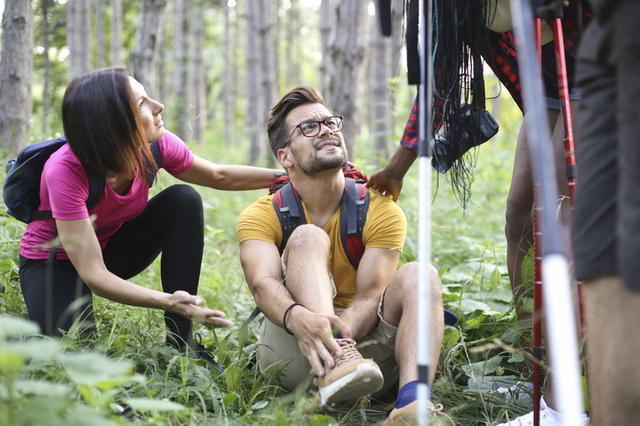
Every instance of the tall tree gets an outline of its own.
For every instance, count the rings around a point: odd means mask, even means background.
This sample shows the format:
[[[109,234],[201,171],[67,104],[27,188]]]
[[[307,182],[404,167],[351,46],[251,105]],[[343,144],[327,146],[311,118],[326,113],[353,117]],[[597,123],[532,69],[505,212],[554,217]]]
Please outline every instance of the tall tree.
[[[286,38],[287,48],[285,52],[285,63],[287,67],[285,73],[286,91],[300,84],[300,78],[301,60],[299,39],[300,23],[300,4],[299,0],[290,0],[290,7],[288,11],[288,17],[286,27]]]
[[[115,66],[123,64],[122,53],[123,46],[122,41],[122,0],[110,0],[111,4],[111,41],[110,45],[111,49],[111,65]]]
[[[150,96],[158,99],[157,65],[159,54],[159,41],[161,38],[160,34],[163,28],[164,14],[166,4],[166,0],[140,0],[139,5],[139,10],[134,45],[130,54],[130,71],[134,77],[143,85]]]
[[[173,82],[172,86],[175,92],[173,117],[176,129],[180,137],[187,141],[191,138],[191,132],[189,126],[188,94],[187,75],[188,42],[187,35],[188,21],[187,6],[188,0],[175,0],[174,4],[173,49],[174,58],[173,65]]]
[[[95,10],[96,24],[95,28],[96,40],[96,62],[97,68],[104,68],[106,65],[106,53],[107,51],[105,41],[105,33],[104,12],[105,0],[95,0]]]
[[[51,101],[50,91],[51,81],[51,63],[49,55],[50,53],[50,43],[49,38],[50,36],[49,21],[48,17],[49,13],[49,4],[50,0],[41,0],[42,26],[42,33],[43,59],[44,77],[43,81],[41,121],[42,121],[41,128],[43,135],[48,135],[48,118]]]
[[[15,153],[26,144],[26,138],[30,130],[30,124],[32,104],[31,89],[33,66],[33,11],[31,2],[22,0],[5,0],[2,22],[2,32],[1,39],[2,53],[0,60],[0,144]]]
[[[245,53],[246,80],[245,87],[245,135],[249,142],[250,147],[248,160],[249,164],[257,164],[260,157],[263,151],[263,147],[261,135],[264,133],[263,122],[263,118],[261,111],[264,104],[263,88],[261,84],[262,78],[262,70],[260,61],[258,23],[256,15],[256,11],[260,9],[260,0],[246,0],[244,13],[246,22],[245,27],[246,38]]]
[[[271,34],[271,27],[272,27],[270,10],[271,0],[258,0],[259,7],[257,17],[259,45],[262,103],[258,109],[259,124],[260,126],[258,143],[266,147],[265,129],[267,123],[269,110],[273,105],[278,95],[278,88],[276,80],[276,65],[275,61],[276,55],[274,51],[273,40]],[[273,155],[266,149],[266,159],[270,164],[274,163]]]
[[[191,26],[193,30],[192,57],[193,63],[192,72],[194,109],[193,140],[203,143],[207,115],[206,110],[206,94],[205,75],[204,52],[205,25],[204,24],[204,0],[194,0],[191,8],[193,25]]]
[[[235,11],[230,8],[228,1],[222,0],[224,23],[223,42],[223,55],[222,88],[223,112],[224,121],[223,125],[224,129],[224,140],[226,146],[234,147],[235,143],[233,127],[235,111],[235,87],[234,83],[235,65],[235,60],[236,55],[231,53],[236,49],[232,50],[231,45],[233,39],[235,38],[234,33],[234,27],[231,22],[231,17],[232,11],[235,17]]]
[[[370,121],[369,127],[373,142],[374,160],[379,167],[381,160],[385,161],[390,157],[391,151],[390,143],[389,100],[390,93],[389,88],[391,77],[391,39],[382,35],[378,12],[375,16],[371,16],[372,21],[370,27],[371,42],[369,66],[369,87],[370,107],[369,111]]]
[[[334,17],[332,4],[332,0],[322,0],[319,13],[321,18],[319,26],[320,34],[321,59],[320,70],[320,90],[323,95],[329,92],[329,82],[332,71],[333,73],[330,52],[329,54],[330,39],[332,32],[332,18]]]
[[[365,43],[369,20],[368,11],[369,0],[349,0],[351,1],[337,2],[333,3],[333,21],[328,50],[331,55],[331,65],[327,71],[329,80],[328,89],[324,94],[328,104],[338,113],[344,116],[345,122],[343,133],[351,158],[356,158],[356,136],[360,134],[364,67],[364,62],[366,51]]]
[[[69,0],[67,3],[67,41],[69,49],[69,77],[73,78],[91,69],[90,38],[90,5],[89,0]]]

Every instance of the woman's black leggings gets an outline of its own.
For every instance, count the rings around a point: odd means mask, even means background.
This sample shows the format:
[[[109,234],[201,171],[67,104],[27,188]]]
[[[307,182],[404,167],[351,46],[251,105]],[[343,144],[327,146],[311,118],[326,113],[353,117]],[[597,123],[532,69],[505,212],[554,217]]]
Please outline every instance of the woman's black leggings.
[[[173,185],[152,198],[141,215],[125,223],[110,239],[103,252],[104,262],[109,271],[124,279],[129,279],[146,269],[161,252],[161,277],[163,290],[169,294],[181,289],[193,295],[197,294],[203,252],[204,238],[203,211],[201,197],[195,189],[186,185]],[[30,318],[39,324],[44,334],[51,335],[60,335],[60,330],[68,331],[73,323],[80,317],[84,322],[83,329],[88,332],[95,329],[92,306],[91,291],[79,276],[69,260],[33,260],[20,256],[20,281]],[[185,341],[190,340],[192,324],[190,320],[178,314],[166,312],[165,321],[169,331],[179,336]],[[169,334],[169,342],[184,346],[184,342],[174,341]]]

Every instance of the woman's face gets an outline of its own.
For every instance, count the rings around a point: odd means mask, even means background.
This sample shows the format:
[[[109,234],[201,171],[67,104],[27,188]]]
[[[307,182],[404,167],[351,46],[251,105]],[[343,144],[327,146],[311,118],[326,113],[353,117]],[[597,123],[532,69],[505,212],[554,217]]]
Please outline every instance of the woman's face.
[[[165,135],[165,131],[160,113],[164,110],[164,105],[148,97],[144,88],[145,87],[132,77],[129,78],[131,89],[137,104],[139,117],[148,142],[151,143],[160,139]]]

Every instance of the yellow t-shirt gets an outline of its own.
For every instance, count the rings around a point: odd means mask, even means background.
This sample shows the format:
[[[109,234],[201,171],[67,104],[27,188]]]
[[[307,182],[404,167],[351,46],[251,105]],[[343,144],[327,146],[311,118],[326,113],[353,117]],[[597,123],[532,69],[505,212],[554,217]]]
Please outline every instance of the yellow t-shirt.
[[[404,212],[391,200],[370,189],[370,202],[363,231],[362,241],[365,248],[384,248],[402,251],[406,234],[407,224]],[[238,219],[237,228],[238,239],[240,243],[252,239],[270,242],[279,247],[283,236],[280,224],[272,200],[274,195],[268,195],[259,199],[243,211]],[[340,236],[340,207],[324,228],[331,241],[331,245],[329,266],[336,286],[337,294],[333,304],[337,308],[347,308],[355,295],[357,272],[350,263],[344,251]],[[307,224],[314,224],[303,201],[303,207]]]

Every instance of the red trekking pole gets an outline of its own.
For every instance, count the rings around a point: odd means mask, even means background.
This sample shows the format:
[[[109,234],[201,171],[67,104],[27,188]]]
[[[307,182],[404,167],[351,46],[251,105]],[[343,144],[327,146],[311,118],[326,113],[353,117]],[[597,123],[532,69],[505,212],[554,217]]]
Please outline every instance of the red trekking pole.
[[[562,25],[562,7],[559,2],[550,12],[554,41],[558,88],[564,127],[565,160],[570,202],[573,209],[574,196],[576,184],[576,169],[574,144],[568,82],[563,30]],[[542,314],[542,289],[540,244],[542,233],[538,231],[539,209],[534,199],[535,212],[534,221],[534,325],[533,330],[534,334],[533,355],[538,360],[542,360]],[[539,418],[542,378],[540,364],[535,364],[534,369],[534,425],[539,426]],[[538,46],[541,46],[541,13],[536,12],[535,27]],[[538,52],[539,63],[541,62],[540,51],[539,47]],[[536,4],[541,12],[540,4]],[[581,305],[577,311],[581,313]],[[583,325],[580,317],[579,324]]]

